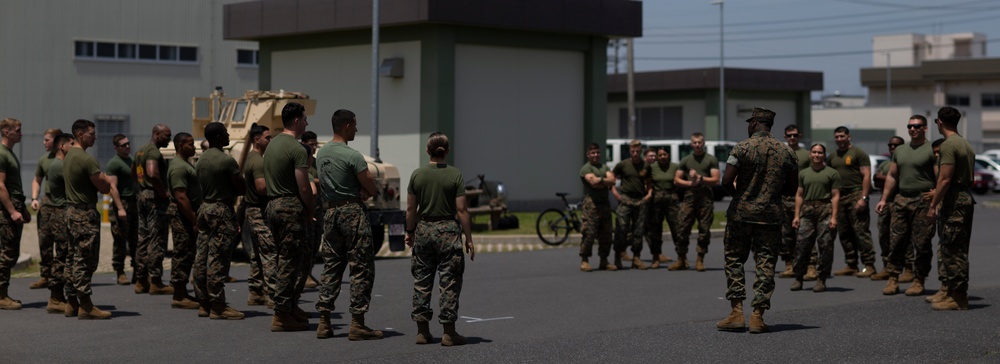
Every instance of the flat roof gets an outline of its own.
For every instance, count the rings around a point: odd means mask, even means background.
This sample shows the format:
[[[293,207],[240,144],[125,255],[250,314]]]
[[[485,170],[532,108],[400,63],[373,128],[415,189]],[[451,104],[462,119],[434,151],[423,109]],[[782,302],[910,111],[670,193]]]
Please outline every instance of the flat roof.
[[[729,90],[788,91],[814,91],[823,89],[823,72],[771,70],[738,68],[725,67],[725,87]],[[707,68],[661,71],[634,73],[635,92],[673,91],[715,89],[719,88],[719,67]],[[608,75],[608,94],[627,92],[627,74],[622,74]]]
[[[444,24],[561,33],[585,34],[613,37],[642,37],[642,2],[630,0],[380,0],[380,21],[383,27],[423,24]],[[370,1],[344,0],[258,0],[225,5],[223,10],[224,26],[224,38],[230,40],[259,40],[263,38],[364,29],[371,29],[372,6]]]
[[[916,85],[932,85],[937,82],[942,81],[1000,79],[1000,58],[974,58],[968,59],[925,61],[920,66],[904,67],[891,67],[891,76],[887,75],[885,67],[875,68],[862,68],[860,72],[862,85],[866,87],[878,86],[885,87],[887,78],[891,77],[892,84],[901,86]]]

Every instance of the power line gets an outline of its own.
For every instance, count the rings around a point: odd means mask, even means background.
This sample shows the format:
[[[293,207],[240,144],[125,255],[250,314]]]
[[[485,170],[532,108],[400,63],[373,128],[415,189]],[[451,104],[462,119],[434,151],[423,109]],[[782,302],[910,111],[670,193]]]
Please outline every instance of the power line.
[[[804,58],[810,58],[853,55],[881,53],[895,51],[908,51],[913,48],[894,48],[892,49],[868,50],[844,51],[812,53],[755,56],[742,56],[726,57],[726,60],[750,60],[773,59]],[[719,60],[718,56],[710,57],[644,57],[638,56],[634,59],[646,61],[652,60],[663,61],[702,61]],[[933,47],[953,47],[955,44],[934,44]],[[1000,39],[986,40],[984,43],[995,43],[1000,42]]]

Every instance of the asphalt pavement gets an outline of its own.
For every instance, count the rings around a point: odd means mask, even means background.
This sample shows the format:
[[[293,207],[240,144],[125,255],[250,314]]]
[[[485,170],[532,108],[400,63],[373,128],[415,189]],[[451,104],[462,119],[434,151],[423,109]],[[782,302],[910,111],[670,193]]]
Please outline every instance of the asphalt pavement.
[[[113,285],[113,274],[95,274],[94,303],[114,313],[109,321],[82,321],[45,313],[46,291],[26,288],[34,278],[15,278],[9,293],[26,304],[21,311],[0,311],[0,351],[4,362],[302,362],[487,362],[491,363],[668,361],[687,362],[940,362],[1000,362],[1000,333],[997,329],[1000,283],[1000,246],[992,237],[1000,233],[1000,210],[982,202],[977,208],[972,237],[970,311],[934,313],[922,297],[882,296],[883,283],[846,276],[828,279],[829,292],[815,293],[808,290],[789,292],[790,279],[779,279],[766,320],[773,332],[759,335],[715,331],[715,322],[728,314],[721,238],[713,238],[707,258],[708,272],[654,270],[581,273],[575,247],[476,255],[476,262],[467,262],[458,329],[471,343],[463,347],[446,348],[436,345],[441,333],[440,325],[432,324],[435,345],[414,346],[415,325],[410,319],[412,284],[409,258],[379,258],[376,263],[376,280],[367,325],[387,331],[385,340],[352,343],[346,339],[349,288],[344,286],[333,320],[335,338],[324,340],[315,339],[316,318],[311,319],[309,332],[270,333],[271,312],[264,307],[245,306],[247,266],[234,266],[232,274],[242,281],[227,285],[228,300],[248,316],[243,321],[215,321],[196,317],[195,311],[170,309],[168,296],[135,295],[130,287]],[[318,292],[306,291],[300,306],[313,313]],[[928,280],[926,295],[939,287],[936,270]],[[837,247],[834,268],[843,267],[843,253]]]

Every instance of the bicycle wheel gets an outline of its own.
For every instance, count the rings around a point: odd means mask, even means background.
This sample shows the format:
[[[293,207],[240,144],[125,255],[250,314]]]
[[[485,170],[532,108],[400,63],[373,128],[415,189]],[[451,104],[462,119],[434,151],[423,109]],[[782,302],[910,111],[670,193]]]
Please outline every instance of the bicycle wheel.
[[[562,211],[555,209],[548,209],[540,214],[536,222],[536,228],[539,238],[545,243],[551,245],[558,245],[567,240],[569,232],[573,229],[572,223]]]

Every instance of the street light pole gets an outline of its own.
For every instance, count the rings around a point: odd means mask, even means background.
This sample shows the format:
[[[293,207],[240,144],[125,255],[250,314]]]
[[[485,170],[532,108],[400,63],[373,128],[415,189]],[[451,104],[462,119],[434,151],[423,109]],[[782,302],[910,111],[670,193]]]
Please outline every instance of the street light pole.
[[[371,157],[375,159],[376,162],[380,162],[378,138],[379,130],[378,126],[379,116],[379,48],[380,40],[379,27],[380,23],[379,16],[379,0],[373,0],[372,33],[372,41],[371,96],[371,108],[372,118],[370,148]]]
[[[724,54],[724,0],[715,0],[710,4],[715,5],[719,5],[720,13],[720,53],[719,82],[719,140],[726,140],[725,120],[726,120],[725,87],[725,77]]]

